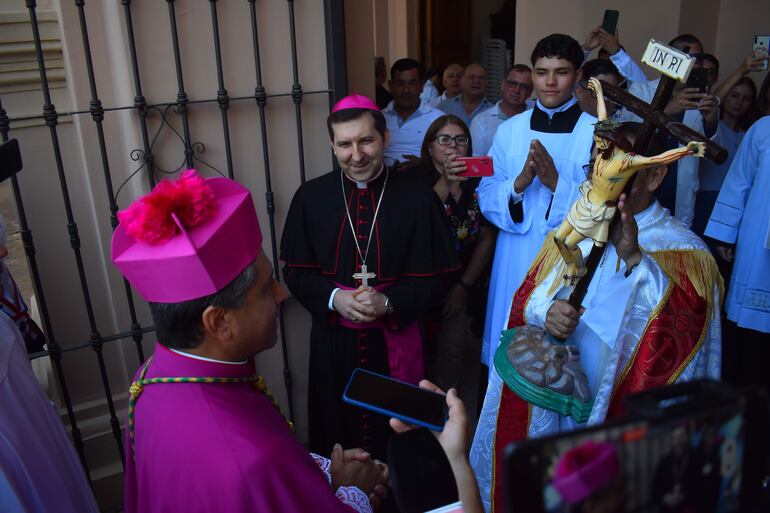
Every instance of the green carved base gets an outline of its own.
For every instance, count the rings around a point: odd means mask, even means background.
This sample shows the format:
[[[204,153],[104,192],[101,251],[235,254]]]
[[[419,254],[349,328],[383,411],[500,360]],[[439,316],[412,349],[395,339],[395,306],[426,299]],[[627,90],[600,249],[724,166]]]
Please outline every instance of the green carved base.
[[[513,392],[526,401],[536,406],[567,416],[571,416],[576,422],[583,423],[588,420],[593,406],[593,400],[582,401],[572,393],[561,393],[554,390],[547,385],[538,385],[523,377],[516,369],[509,356],[511,345],[516,342],[514,338],[517,328],[502,331],[500,343],[494,357],[494,364],[497,371],[503,381]],[[546,335],[550,343],[559,345],[560,343]],[[533,327],[524,327],[528,330],[542,331]],[[584,385],[587,389],[587,378]],[[585,374],[581,375],[585,380]]]

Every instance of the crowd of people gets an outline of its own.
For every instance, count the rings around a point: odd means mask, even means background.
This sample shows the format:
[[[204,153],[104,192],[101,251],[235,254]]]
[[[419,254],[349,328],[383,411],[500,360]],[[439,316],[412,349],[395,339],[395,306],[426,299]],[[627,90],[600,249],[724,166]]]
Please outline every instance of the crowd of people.
[[[401,58],[388,69],[383,58],[375,59],[376,98],[355,94],[338,100],[327,120],[329,143],[340,167],[301,185],[291,201],[279,250],[286,288],[312,316],[308,386],[309,453],[297,441],[255,368],[253,357],[276,344],[276,310],[289,294],[272,274],[249,190],[226,178],[204,179],[189,170],[179,180],[165,182],[122,212],[112,243],[112,261],[150,306],[159,339],[154,355],[137,373],[132,384],[126,435],[126,511],[366,511],[396,508],[388,494],[387,442],[409,426],[345,403],[342,395],[354,369],[363,368],[445,394],[449,420],[437,439],[449,459],[465,512],[503,511],[502,452],[511,442],[572,430],[623,416],[626,395],[666,384],[705,377],[770,388],[763,366],[770,355],[770,246],[770,77],[758,89],[750,75],[768,60],[752,54],[721,82],[718,60],[690,33],[669,42],[709,72],[706,91],[677,84],[664,112],[728,150],[728,160],[717,165],[663,131],[638,155],[631,155],[642,121],[627,109],[606,99],[596,84],[619,86],[649,102],[658,86],[625,51],[615,35],[597,27],[581,42],[558,33],[539,40],[528,64],[513,64],[500,84],[489,84],[483,64],[451,64],[430,79],[418,60]],[[585,420],[531,404],[514,393],[494,366],[502,332],[525,326],[535,327],[575,348],[592,403]],[[581,195],[590,200],[585,184],[616,153],[635,163],[636,177],[616,200],[601,201],[600,236],[570,221],[571,209]],[[569,247],[576,257],[587,257],[595,241],[605,247],[579,309],[566,301],[572,289],[553,232],[565,227],[579,235]],[[41,498],[24,504],[26,488],[11,481],[0,493],[22,511],[47,511]],[[469,156],[491,156],[495,174],[482,178],[464,177]],[[74,480],[71,511],[90,511],[94,506],[84,480]],[[462,399],[483,397],[478,420],[467,415]],[[19,328],[5,322],[2,327],[24,343]],[[486,98],[490,86],[501,90],[496,104]],[[547,364],[559,378],[564,374],[561,364]],[[77,467],[71,448],[61,458]],[[676,164],[664,155],[685,156]],[[619,223],[608,223],[617,210]]]

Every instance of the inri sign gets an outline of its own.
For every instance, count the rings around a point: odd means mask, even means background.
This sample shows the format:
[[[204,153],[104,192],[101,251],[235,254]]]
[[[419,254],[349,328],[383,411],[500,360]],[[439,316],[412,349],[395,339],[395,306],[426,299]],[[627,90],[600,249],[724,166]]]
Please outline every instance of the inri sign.
[[[679,50],[669,47],[651,38],[645,51],[641,61],[665,75],[685,83],[693,66],[695,61],[691,56]]]

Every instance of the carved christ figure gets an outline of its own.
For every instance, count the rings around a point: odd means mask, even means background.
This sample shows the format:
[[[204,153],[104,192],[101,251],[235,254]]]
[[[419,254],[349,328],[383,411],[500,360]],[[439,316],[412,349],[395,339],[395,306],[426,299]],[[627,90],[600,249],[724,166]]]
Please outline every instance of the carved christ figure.
[[[623,136],[614,131],[620,125],[612,120],[608,120],[601,84],[596,78],[590,78],[587,86],[596,94],[598,121],[595,126],[594,139],[597,153],[591,175],[580,187],[581,196],[573,205],[565,219],[555,233],[555,242],[566,264],[565,272],[563,276],[568,285],[574,285],[586,272],[581,251],[577,246],[580,241],[590,237],[599,246],[603,246],[608,240],[610,223],[616,212],[617,200],[628,182],[636,172],[646,168],[660,166],[690,155],[702,157],[705,151],[705,143],[692,141],[684,147],[673,149],[651,158],[632,153],[632,144]]]

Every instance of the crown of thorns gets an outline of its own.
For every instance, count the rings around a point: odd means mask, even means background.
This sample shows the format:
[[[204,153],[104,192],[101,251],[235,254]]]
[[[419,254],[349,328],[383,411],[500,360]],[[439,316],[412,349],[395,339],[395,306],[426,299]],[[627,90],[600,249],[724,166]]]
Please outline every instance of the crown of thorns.
[[[597,121],[594,125],[596,131],[607,131],[614,132],[619,128],[621,124],[617,121],[612,119],[604,120]]]

